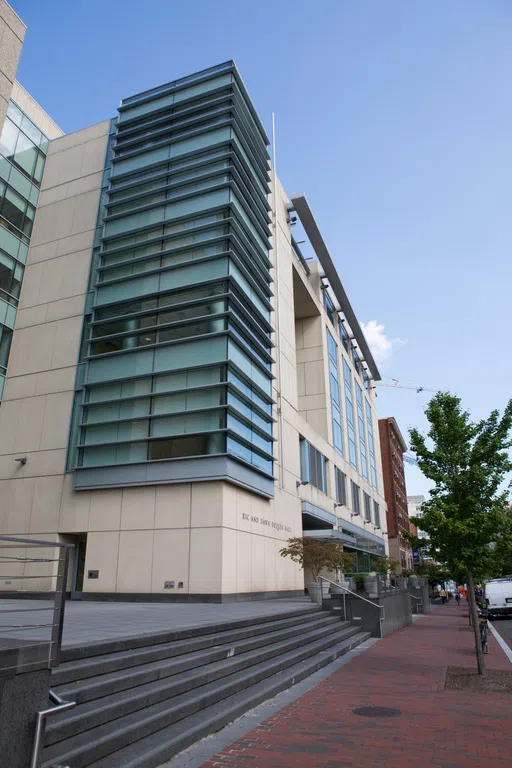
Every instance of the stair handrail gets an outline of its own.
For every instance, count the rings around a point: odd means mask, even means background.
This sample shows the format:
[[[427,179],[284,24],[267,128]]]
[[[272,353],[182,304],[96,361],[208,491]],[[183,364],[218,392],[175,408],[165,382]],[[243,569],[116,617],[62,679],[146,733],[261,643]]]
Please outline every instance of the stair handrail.
[[[329,583],[347,592],[364,601],[369,603],[380,610],[384,610],[384,606],[383,606],[368,599],[357,593],[356,593],[336,582],[334,582],[323,576],[319,576],[320,579]]]
[[[381,615],[379,617],[380,637],[383,638],[383,632],[382,628],[385,617],[385,611],[384,606],[374,602],[352,591],[338,583],[334,582],[326,577],[320,575],[320,579],[329,583],[343,590],[343,609],[344,613],[343,620],[346,621],[346,592],[368,603],[377,608],[381,611]]]
[[[36,726],[30,763],[30,768],[40,768],[40,757],[43,744],[44,730],[44,724],[47,718],[54,715],[71,709],[76,706],[76,702],[72,701],[66,701],[50,689],[49,694],[50,699],[56,706],[37,712],[36,719]]]
[[[420,605],[423,606],[423,602],[422,598],[416,596],[409,593],[411,598],[415,600],[419,601],[419,605],[417,605],[416,608],[416,614],[419,615],[419,611],[418,610]]]

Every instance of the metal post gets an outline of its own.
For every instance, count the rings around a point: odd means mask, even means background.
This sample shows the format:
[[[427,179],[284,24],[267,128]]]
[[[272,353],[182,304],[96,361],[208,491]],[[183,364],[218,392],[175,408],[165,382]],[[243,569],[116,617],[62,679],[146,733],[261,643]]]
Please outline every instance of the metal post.
[[[56,586],[53,619],[50,660],[50,667],[56,667],[59,663],[62,639],[64,618],[65,601],[67,584],[67,577],[69,562],[69,546],[62,546],[61,555],[59,559]]]
[[[346,621],[347,620],[346,615],[346,594],[344,590],[343,593],[343,603],[344,617],[344,621]]]

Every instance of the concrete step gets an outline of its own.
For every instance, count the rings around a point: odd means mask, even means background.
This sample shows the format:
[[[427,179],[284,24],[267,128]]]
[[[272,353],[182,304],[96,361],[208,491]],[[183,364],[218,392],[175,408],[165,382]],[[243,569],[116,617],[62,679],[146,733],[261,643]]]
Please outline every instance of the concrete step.
[[[301,626],[315,622],[325,617],[326,613],[314,608],[271,623],[264,621],[247,625],[241,628],[234,627],[232,623],[223,625],[223,631],[211,632],[182,640],[178,639],[156,644],[150,642],[148,646],[129,648],[121,651],[105,653],[104,655],[83,658],[63,663],[52,672],[52,688],[72,682],[152,662],[179,656],[274,631],[294,627],[301,632]]]
[[[288,638],[295,638],[303,632],[333,625],[339,628],[340,624],[339,618],[328,615],[319,614],[305,624],[295,624],[290,627],[260,634],[238,641],[229,638],[218,636],[221,644],[193,653],[180,654],[177,658],[170,657],[146,663],[134,663],[131,667],[89,678],[61,686],[54,686],[52,677],[52,687],[63,699],[75,701],[79,704],[156,680],[201,667],[201,666]]]
[[[88,768],[156,768],[180,752],[201,739],[219,730],[252,708],[289,688],[359,645],[370,637],[370,633],[358,632],[348,639],[336,644],[308,659],[297,663],[287,669],[280,672],[203,709],[190,716],[133,743],[104,758],[88,764]]]
[[[101,768],[125,766],[124,758],[114,754],[180,721],[183,731],[187,730],[187,723],[182,721],[212,705],[216,704],[294,666],[310,660],[313,672],[317,663],[328,663],[333,654],[322,653],[340,643],[340,632],[328,630],[324,628],[317,633],[309,633],[299,636],[294,648],[290,649],[291,641],[271,644],[261,654],[267,658],[261,661],[260,652],[253,652],[252,664],[247,667],[239,664],[241,658],[234,658],[221,662],[223,677],[219,680],[214,669],[211,677],[208,671],[210,664],[200,674],[203,684],[193,689],[185,689],[180,694],[175,687],[173,697],[139,708],[135,711],[46,747],[43,754],[43,768],[49,768],[55,763],[69,764],[74,768],[84,768],[93,764]],[[343,627],[341,643],[348,650],[356,641],[352,639],[362,635],[357,627]],[[244,711],[254,705],[249,692]]]
[[[136,636],[111,639],[87,644],[76,644],[63,648],[61,654],[61,663],[69,662],[113,653],[156,645],[163,643],[179,641],[257,625],[270,624],[280,620],[284,620],[322,611],[319,605],[311,604],[299,608],[295,611],[290,611],[258,617],[251,616],[247,618],[187,627],[175,630],[167,630],[155,633],[140,634]]]
[[[349,636],[358,630],[350,625],[344,625],[335,619],[329,618],[329,623],[313,628],[302,634],[295,634],[287,639],[276,638],[254,650],[247,650],[236,655],[228,649],[223,652],[222,659],[171,677],[132,686],[121,693],[116,693],[86,702],[70,712],[64,713],[48,723],[45,743],[49,745],[141,709],[145,709],[154,704],[171,699],[180,694],[192,690],[293,650],[307,643],[311,643],[333,635],[338,639]]]

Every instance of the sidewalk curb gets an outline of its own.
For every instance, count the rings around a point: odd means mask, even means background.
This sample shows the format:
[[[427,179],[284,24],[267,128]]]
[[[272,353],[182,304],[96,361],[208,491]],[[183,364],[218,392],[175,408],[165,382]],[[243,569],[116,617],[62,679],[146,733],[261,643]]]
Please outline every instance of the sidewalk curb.
[[[507,657],[509,662],[512,664],[512,651],[505,641],[497,631],[494,627],[492,623],[488,620],[488,624],[494,637],[504,652]]]

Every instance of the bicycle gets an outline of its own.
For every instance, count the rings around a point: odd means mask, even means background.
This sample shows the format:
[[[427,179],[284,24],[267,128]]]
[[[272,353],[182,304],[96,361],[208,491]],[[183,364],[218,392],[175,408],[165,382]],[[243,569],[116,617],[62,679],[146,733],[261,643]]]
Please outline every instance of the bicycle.
[[[479,622],[480,636],[482,648],[483,652],[487,654],[489,652],[488,639],[488,625],[487,618],[481,615],[479,618]]]

